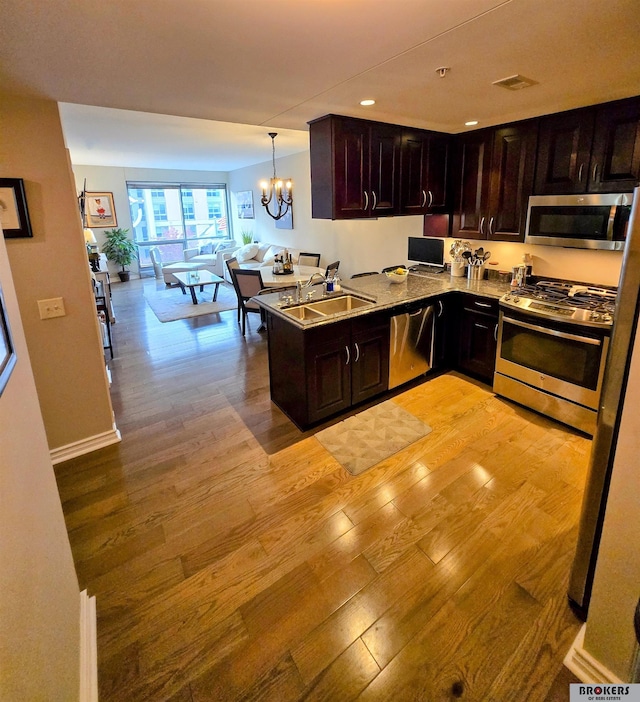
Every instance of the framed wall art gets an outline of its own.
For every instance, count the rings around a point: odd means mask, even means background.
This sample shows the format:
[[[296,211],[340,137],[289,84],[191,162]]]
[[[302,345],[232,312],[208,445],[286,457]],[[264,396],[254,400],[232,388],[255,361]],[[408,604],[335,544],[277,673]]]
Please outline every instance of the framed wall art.
[[[280,219],[275,221],[275,227],[279,229],[293,229],[293,205],[291,205],[288,210],[286,214]]]
[[[24,238],[33,237],[28,211],[23,179],[0,178],[0,220],[5,238]]]
[[[86,223],[86,227],[90,228],[95,227],[100,228],[113,227],[117,227],[117,221],[112,192],[84,192],[84,202]]]
[[[1,285],[0,288],[0,396],[6,386],[13,369],[16,363],[16,355],[10,330],[4,298]]]
[[[251,190],[247,191],[240,191],[236,193],[237,211],[237,215],[239,219],[254,219],[253,195]]]

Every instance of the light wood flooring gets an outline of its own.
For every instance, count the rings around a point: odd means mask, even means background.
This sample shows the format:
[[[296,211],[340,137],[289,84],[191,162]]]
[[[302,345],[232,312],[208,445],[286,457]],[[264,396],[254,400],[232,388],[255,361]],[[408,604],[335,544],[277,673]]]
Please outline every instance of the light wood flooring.
[[[495,397],[488,387],[451,372],[396,395],[394,401],[433,427],[431,434],[355,478],[346,472],[309,432],[302,434],[269,401],[266,335],[255,333],[259,320],[250,316],[246,339],[241,336],[234,311],[161,325],[143,300],[142,285],[158,285],[148,280],[113,286],[115,312],[112,396],[122,443],[56,466],[56,473],[80,585],[97,598],[100,701],[189,702],[251,700],[282,702],[297,700],[426,702],[450,700],[535,701],[570,699],[562,660],[581,626],[567,606],[566,591],[590,441],[554,423]]]

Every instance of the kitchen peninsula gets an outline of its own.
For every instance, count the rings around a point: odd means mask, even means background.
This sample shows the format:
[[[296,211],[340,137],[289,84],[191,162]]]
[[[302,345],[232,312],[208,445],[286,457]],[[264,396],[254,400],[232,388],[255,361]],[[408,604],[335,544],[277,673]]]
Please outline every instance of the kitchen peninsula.
[[[298,304],[283,300],[282,294],[262,295],[256,300],[265,311],[269,340],[269,358],[271,398],[300,428],[306,428],[372,398],[384,395],[389,389],[389,363],[392,320],[399,314],[413,315],[427,308],[431,310],[424,323],[429,325],[429,370],[438,371],[454,367],[491,384],[495,359],[499,298],[509,290],[509,283],[497,280],[471,280],[451,276],[447,273],[416,272],[410,272],[405,282],[393,285],[384,274],[351,279],[341,292],[328,296],[332,300],[343,299],[345,310],[328,311],[325,303],[316,304],[322,292],[315,293],[306,312],[304,299]],[[349,296],[356,297],[353,305],[346,304]]]

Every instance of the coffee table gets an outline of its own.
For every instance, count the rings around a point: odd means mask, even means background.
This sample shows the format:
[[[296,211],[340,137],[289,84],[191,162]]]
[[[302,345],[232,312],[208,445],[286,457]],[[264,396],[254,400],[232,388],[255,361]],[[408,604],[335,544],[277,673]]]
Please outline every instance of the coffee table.
[[[216,301],[218,292],[219,284],[224,282],[223,278],[204,270],[198,270],[186,272],[176,272],[172,274],[177,279],[182,291],[186,296],[186,288],[190,290],[192,301],[194,305],[198,304],[198,300],[196,295],[195,288],[199,287],[202,292],[205,285],[215,285],[212,301]]]

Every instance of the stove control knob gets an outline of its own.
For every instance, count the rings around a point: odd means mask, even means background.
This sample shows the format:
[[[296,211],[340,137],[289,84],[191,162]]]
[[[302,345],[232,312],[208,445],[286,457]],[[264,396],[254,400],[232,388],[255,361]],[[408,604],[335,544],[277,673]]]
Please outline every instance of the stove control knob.
[[[607,323],[611,323],[613,320],[613,319],[610,313],[604,313],[602,316],[602,321]]]
[[[516,295],[513,296],[513,300],[516,304],[517,303],[520,301],[520,298]]]
[[[591,320],[594,321],[601,321],[601,315],[600,313],[596,311],[592,311],[590,317]]]
[[[510,294],[508,293],[506,293],[504,297],[504,301],[510,301],[512,299]]]

